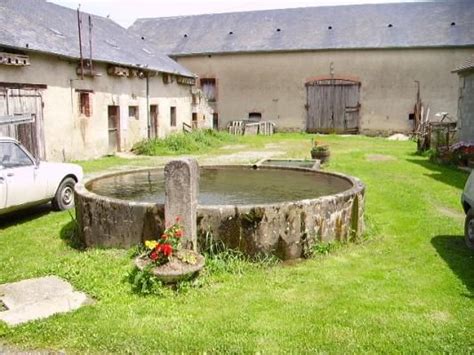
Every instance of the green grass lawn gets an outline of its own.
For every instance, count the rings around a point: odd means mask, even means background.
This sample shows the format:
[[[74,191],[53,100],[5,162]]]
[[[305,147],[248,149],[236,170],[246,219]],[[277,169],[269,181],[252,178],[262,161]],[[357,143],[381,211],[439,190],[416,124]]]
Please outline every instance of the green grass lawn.
[[[231,270],[215,271],[205,276],[205,285],[179,294],[168,292],[163,297],[135,295],[124,278],[131,267],[130,250],[96,250],[78,251],[68,245],[71,218],[68,212],[54,213],[43,207],[0,222],[0,283],[53,274],[64,278],[96,299],[96,303],[74,312],[12,328],[0,323],[0,340],[16,348],[62,350],[77,352],[265,352],[423,352],[428,351],[464,353],[474,352],[474,253],[466,248],[463,241],[463,215],[459,199],[467,174],[453,168],[436,165],[414,154],[416,147],[413,142],[391,142],[380,138],[329,136],[316,138],[331,146],[332,160],[327,169],[356,176],[366,183],[366,221],[368,232],[364,241],[338,248],[335,252],[296,264],[281,264],[266,267],[239,262]],[[297,134],[287,135],[280,134],[273,137],[252,137],[238,139],[239,151],[264,150],[271,144],[292,158],[309,158],[310,136]],[[117,158],[106,158],[83,164],[87,172],[95,172],[125,164],[130,166],[154,164],[153,157],[133,161]],[[226,151],[216,148],[206,159],[223,155]]]

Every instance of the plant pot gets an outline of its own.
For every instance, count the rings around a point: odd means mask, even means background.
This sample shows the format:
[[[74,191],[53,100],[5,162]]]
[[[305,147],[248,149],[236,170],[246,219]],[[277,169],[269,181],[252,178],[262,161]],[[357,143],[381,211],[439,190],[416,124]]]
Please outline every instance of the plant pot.
[[[312,149],[311,154],[312,159],[318,159],[322,162],[320,163],[324,163],[328,161],[330,156],[330,152],[329,150],[313,151]]]
[[[180,253],[185,253],[188,255],[195,257],[196,262],[192,264],[183,261],[175,256],[171,256],[169,262],[159,266],[156,266],[150,269],[150,273],[152,274],[165,284],[172,284],[195,277],[204,266],[205,262],[205,257],[191,250],[181,250]],[[135,265],[141,270],[145,269],[152,261],[139,256],[135,260]]]

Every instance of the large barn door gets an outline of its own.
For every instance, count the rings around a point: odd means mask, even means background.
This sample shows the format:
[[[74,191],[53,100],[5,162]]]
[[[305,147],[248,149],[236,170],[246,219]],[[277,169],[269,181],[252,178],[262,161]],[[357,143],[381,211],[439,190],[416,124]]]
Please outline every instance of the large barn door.
[[[44,159],[45,157],[43,123],[43,103],[41,94],[39,89],[17,88],[12,88],[0,87],[0,135],[10,136],[18,140],[37,158]]]
[[[307,132],[334,133],[357,133],[359,129],[359,111],[360,107],[359,100],[359,96],[360,82],[341,79],[323,79],[309,82],[306,84],[307,92]]]

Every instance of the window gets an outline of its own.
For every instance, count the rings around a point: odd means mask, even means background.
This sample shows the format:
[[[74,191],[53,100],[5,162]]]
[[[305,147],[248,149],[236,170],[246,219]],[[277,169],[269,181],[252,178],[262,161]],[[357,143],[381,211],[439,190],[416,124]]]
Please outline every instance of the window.
[[[208,101],[215,102],[216,100],[216,93],[217,95],[216,88],[216,79],[214,78],[205,78],[200,80],[201,88],[204,94],[204,95]]]
[[[85,116],[87,117],[91,117],[92,115],[91,94],[90,92],[79,92],[79,108],[80,114]]]
[[[139,111],[138,106],[129,106],[129,118],[135,118],[137,121],[139,118]]]
[[[20,167],[29,166],[33,165],[33,162],[27,154],[16,144],[12,142],[2,142],[0,145],[0,166],[3,166],[5,168],[15,168]]]
[[[262,114],[259,112],[250,112],[248,115],[248,119],[252,121],[260,121],[262,118]]]
[[[170,107],[170,126],[172,127],[176,127],[176,107],[172,107],[174,106]]]

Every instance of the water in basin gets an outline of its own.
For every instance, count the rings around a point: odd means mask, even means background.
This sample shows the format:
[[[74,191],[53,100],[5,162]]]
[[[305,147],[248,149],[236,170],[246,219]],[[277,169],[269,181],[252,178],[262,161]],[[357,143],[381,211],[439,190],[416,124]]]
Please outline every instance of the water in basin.
[[[199,205],[242,205],[274,203],[316,198],[322,196],[330,195],[350,189],[352,186],[350,182],[342,178],[327,174],[321,174],[307,171],[285,170],[266,168],[253,169],[245,167],[200,167]],[[88,184],[87,188],[96,194],[131,201],[164,203],[164,177],[163,170],[151,170],[142,172],[135,172],[103,178]]]

